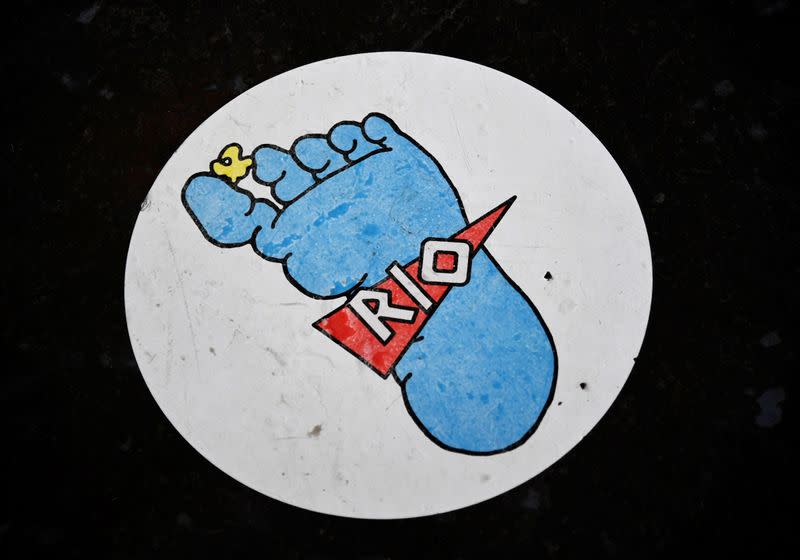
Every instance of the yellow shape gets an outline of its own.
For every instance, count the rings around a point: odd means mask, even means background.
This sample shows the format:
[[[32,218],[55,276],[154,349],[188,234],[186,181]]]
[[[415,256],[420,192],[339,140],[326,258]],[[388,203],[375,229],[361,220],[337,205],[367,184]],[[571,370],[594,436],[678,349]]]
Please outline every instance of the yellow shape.
[[[218,159],[213,161],[211,165],[212,172],[219,176],[227,176],[234,185],[242,178],[246,176],[253,161],[251,157],[241,157],[242,149],[239,145],[234,143],[227,146],[220,152]]]

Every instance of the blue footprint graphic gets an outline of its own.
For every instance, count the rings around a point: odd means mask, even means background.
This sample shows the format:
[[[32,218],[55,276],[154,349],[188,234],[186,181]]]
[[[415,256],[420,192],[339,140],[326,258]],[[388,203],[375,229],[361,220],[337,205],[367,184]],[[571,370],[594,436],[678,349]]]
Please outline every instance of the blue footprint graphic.
[[[304,294],[318,300],[345,297],[384,278],[391,262],[408,263],[419,256],[421,242],[428,238],[448,238],[469,223],[457,192],[438,162],[383,114],[371,113],[362,122],[346,121],[334,125],[326,135],[306,135],[296,140],[289,151],[273,145],[261,145],[252,152],[252,159],[239,160],[240,146],[226,149],[211,170],[190,176],[182,192],[183,204],[207,240],[220,247],[250,246],[261,258],[282,264],[287,279]],[[417,424],[430,439],[447,450],[476,455],[487,455],[508,451],[524,443],[537,428],[553,397],[558,359],[552,339],[535,306],[507,275],[484,247],[472,259],[469,283],[452,288],[394,368],[393,375],[401,387],[406,407]],[[236,185],[252,164],[253,179],[269,188],[282,208]]]

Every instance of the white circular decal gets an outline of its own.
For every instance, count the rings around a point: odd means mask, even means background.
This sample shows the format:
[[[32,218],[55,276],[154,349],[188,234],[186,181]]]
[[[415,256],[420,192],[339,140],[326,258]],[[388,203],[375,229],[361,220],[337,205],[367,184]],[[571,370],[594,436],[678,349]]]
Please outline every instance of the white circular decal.
[[[162,410],[187,441],[224,472],[268,496],[310,510],[351,517],[400,518],[444,512],[486,500],[529,480],[574,447],[608,410],[629,375],[644,336],[652,295],[651,255],[643,217],[625,177],[601,143],[574,116],[536,89],[500,72],[465,61],[425,54],[375,53],[326,60],[287,72],[247,91],[210,117],[181,145],[156,179],[135,225],[127,261],[125,295],[129,333],[143,377]]]

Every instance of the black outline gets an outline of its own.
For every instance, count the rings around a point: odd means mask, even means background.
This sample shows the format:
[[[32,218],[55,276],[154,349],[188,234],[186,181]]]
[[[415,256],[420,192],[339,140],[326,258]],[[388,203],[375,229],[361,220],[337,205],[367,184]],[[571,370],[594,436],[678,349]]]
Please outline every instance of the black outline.
[[[473,456],[488,456],[508,452],[524,444],[536,431],[550,408],[558,381],[558,355],[556,346],[547,324],[534,304],[496,261],[486,247],[482,245],[481,249],[504,278],[521,296],[528,304],[539,321],[548,339],[553,355],[553,371],[550,392],[535,423],[515,442],[501,449],[485,452],[477,452],[448,446],[431,434],[416,416],[408,402],[405,385],[414,373],[409,371],[401,380],[394,366],[389,371],[400,387],[406,409],[417,426],[433,443],[445,450]],[[264,147],[275,148],[291,155],[299,167],[296,156],[277,146],[270,144],[258,145],[250,154],[253,159],[252,172],[255,182],[270,187],[276,202],[283,202],[283,210],[326,180],[376,154],[391,151],[384,143],[386,137],[376,140],[367,136],[363,125],[370,117],[375,116],[384,119],[397,135],[410,143],[431,160],[452,191],[465,223],[470,224],[460,195],[440,163],[423,147],[400,130],[391,118],[382,113],[370,112],[360,123],[355,121],[341,121],[333,125],[326,136],[329,144],[336,152],[343,153],[330,142],[330,131],[340,124],[354,124],[360,126],[365,140],[379,146],[378,150],[352,161],[346,156],[347,165],[325,177],[324,181],[317,181],[289,201],[284,201],[274,195],[274,186],[285,176],[285,171],[273,182],[264,182],[256,179],[257,164],[253,155],[257,149]],[[209,176],[224,180],[212,173],[202,172],[193,175],[187,180],[181,192],[182,203],[206,239],[217,247],[230,248],[251,245],[255,253],[268,261],[281,263],[286,279],[303,294],[313,299],[326,300],[348,297],[360,288],[366,278],[366,273],[353,287],[342,293],[329,296],[320,296],[309,292],[291,278],[287,270],[287,260],[293,253],[289,253],[281,259],[269,257],[258,251],[254,240],[262,228],[256,226],[250,239],[240,244],[226,244],[217,242],[209,236],[186,202],[185,192],[190,182],[198,176]],[[272,200],[254,197],[250,192],[225,181],[231,188],[250,197],[251,207],[245,215],[251,214],[257,203],[263,202],[275,210],[276,216],[270,226],[274,229],[275,224],[282,211]],[[361,358],[320,329],[317,324],[337,311],[339,307],[315,322],[312,326],[367,366],[374,369]],[[420,327],[419,333],[440,304],[434,303]],[[397,358],[396,364],[400,361],[410,347],[422,337],[416,337]],[[508,206],[487,233],[487,238],[508,210]],[[450,286],[441,298],[440,303],[449,294]],[[355,144],[346,154],[351,153],[355,148]],[[514,196],[508,202],[512,202],[518,197]]]

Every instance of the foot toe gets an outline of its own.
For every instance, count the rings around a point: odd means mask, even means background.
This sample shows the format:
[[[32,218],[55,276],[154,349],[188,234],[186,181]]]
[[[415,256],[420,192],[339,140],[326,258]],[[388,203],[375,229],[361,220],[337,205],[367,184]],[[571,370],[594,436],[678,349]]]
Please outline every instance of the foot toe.
[[[289,152],[279,147],[270,145],[263,145],[255,149],[253,153],[254,167],[253,176],[256,181],[272,188],[275,198],[282,202],[289,202],[301,194],[315,183],[314,176],[300,167]]]
[[[379,113],[371,113],[364,118],[362,125],[363,129],[366,136],[370,141],[389,146],[398,138],[402,138],[399,128],[395,124],[389,117]]]
[[[362,129],[360,123],[346,121],[334,125],[329,132],[328,137],[328,141],[334,148],[343,154],[348,161],[354,161],[365,157],[381,149],[380,145],[372,142],[366,138]]]
[[[348,163],[340,153],[332,148],[324,135],[308,135],[297,139],[292,147],[292,150],[299,164],[317,177],[316,178],[321,180],[345,166]]]

